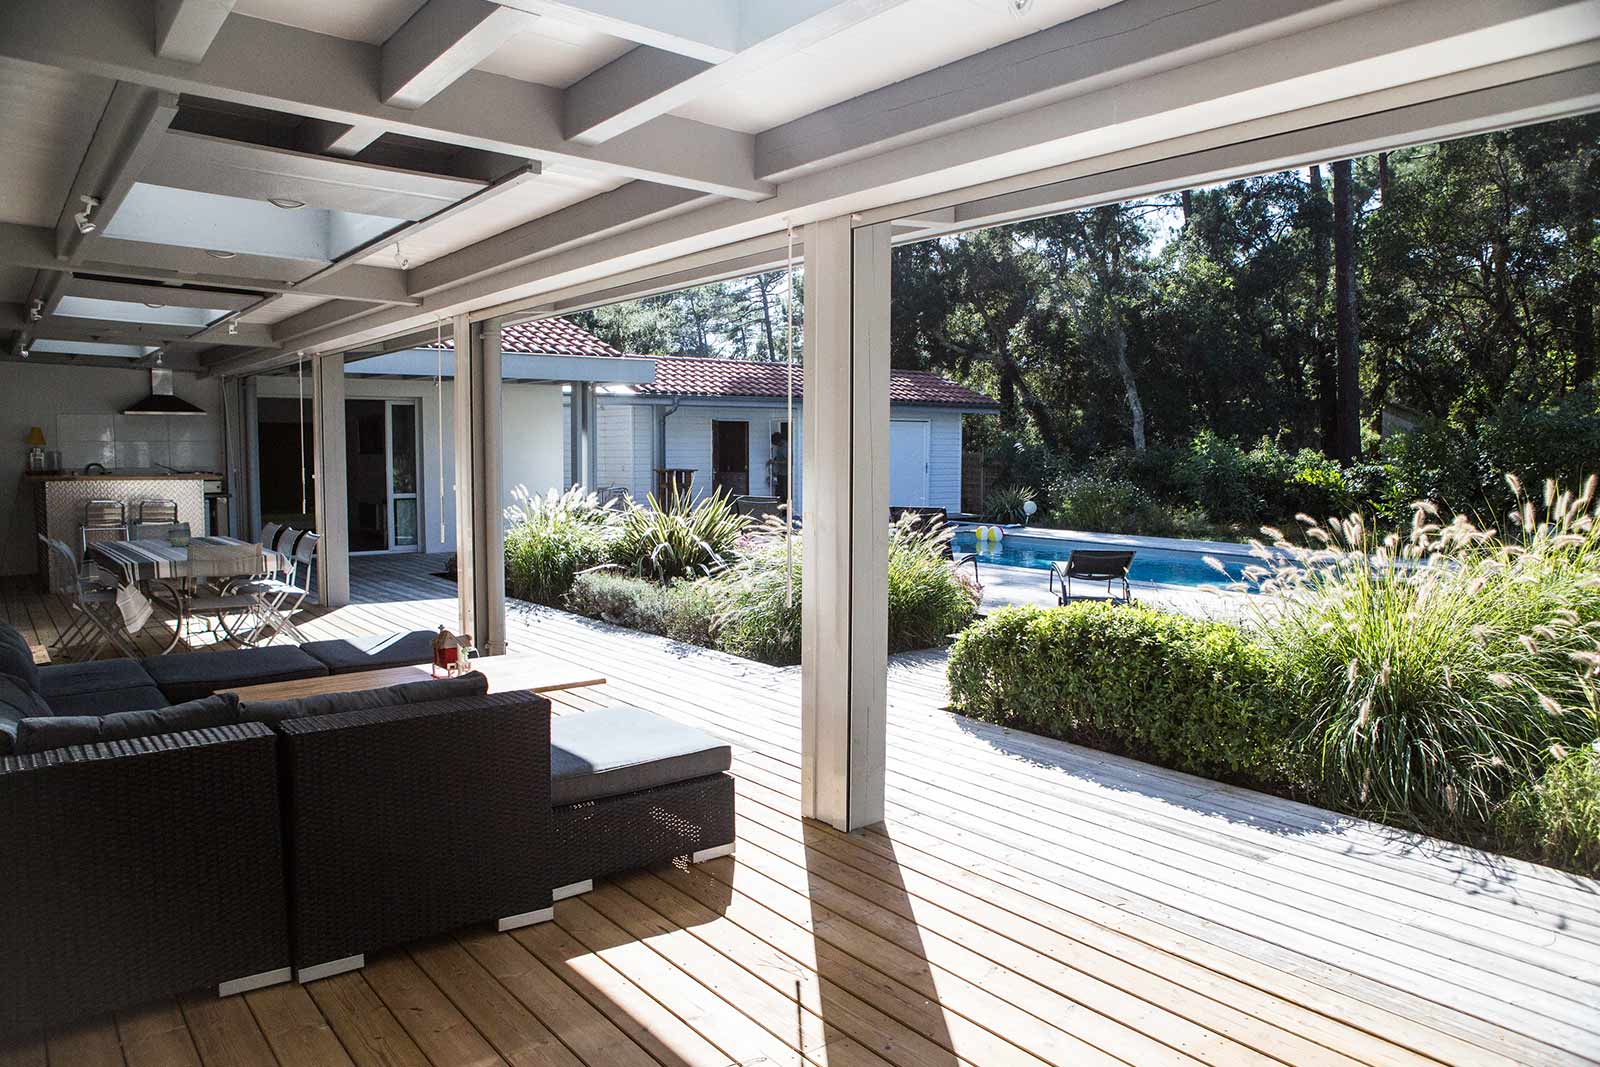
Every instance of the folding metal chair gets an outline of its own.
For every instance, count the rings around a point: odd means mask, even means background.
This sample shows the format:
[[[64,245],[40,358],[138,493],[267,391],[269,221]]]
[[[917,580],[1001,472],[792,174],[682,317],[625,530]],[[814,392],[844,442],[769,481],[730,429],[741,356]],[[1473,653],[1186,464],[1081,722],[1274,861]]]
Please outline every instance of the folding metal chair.
[[[72,617],[72,624],[57,636],[56,646],[68,651],[77,641],[93,639],[95,643],[84,659],[96,659],[107,646],[114,647],[120,655],[135,658],[140,654],[129,637],[118,603],[118,584],[115,576],[92,563],[85,564],[76,558],[67,543],[39,534],[39,538],[61,562],[61,577],[52,583],[53,591],[63,599]]]
[[[292,620],[308,596],[312,570],[315,564],[320,535],[309,531],[285,530],[279,539],[278,555],[288,564],[282,575],[238,583],[233,591],[256,596],[261,604],[262,621],[246,640],[253,644],[284,631],[297,642],[304,642],[306,638]]]
[[[197,540],[189,545],[186,576],[194,580],[192,591],[185,596],[179,626],[187,637],[189,620],[197,617],[212,618],[230,638],[249,644],[268,617],[262,597],[247,588],[252,576],[265,573],[269,567],[267,555],[260,544],[218,545]]]
[[[91,499],[85,503],[84,521],[80,526],[80,559],[87,554],[87,547],[91,539],[98,540],[110,539],[108,535],[115,535],[114,539],[125,540],[128,535],[128,525],[125,505],[122,501],[106,499]]]
[[[176,501],[169,499],[145,499],[138,502],[135,509],[135,522],[142,524],[178,524],[178,507]]]

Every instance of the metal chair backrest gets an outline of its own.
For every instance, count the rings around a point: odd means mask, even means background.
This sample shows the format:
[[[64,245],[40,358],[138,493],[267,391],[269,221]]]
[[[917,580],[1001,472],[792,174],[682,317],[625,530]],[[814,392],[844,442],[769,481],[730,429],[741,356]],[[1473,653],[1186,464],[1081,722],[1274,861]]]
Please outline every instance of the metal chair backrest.
[[[169,499],[146,499],[138,502],[136,509],[136,522],[140,524],[178,524],[178,507],[176,501]]]
[[[277,542],[286,528],[284,525],[276,523],[264,523],[260,529],[260,541],[265,549],[277,551]]]
[[[60,568],[50,568],[52,591],[60,595],[76,598],[80,590],[79,576],[80,563],[66,543],[39,533],[39,538],[46,546],[50,552],[59,558]]]
[[[1068,577],[1075,579],[1105,581],[1125,579],[1135,555],[1135,551],[1111,550],[1092,550],[1074,549],[1070,554],[1065,569]]]
[[[119,529],[126,526],[126,512],[124,503],[118,500],[100,499],[91,499],[85,503],[84,526],[91,529]]]
[[[175,530],[180,532],[186,536],[191,536],[190,524],[173,522],[169,523],[145,523],[141,522],[133,524],[130,528],[130,538],[134,540],[155,540],[168,541]]]
[[[316,560],[317,548],[320,541],[320,534],[308,530],[300,533],[291,550],[292,557],[298,564],[310,566]]]
[[[215,544],[203,541],[194,541],[188,547],[187,572],[192,577],[242,577],[261,573],[266,567],[265,552],[260,544]]]

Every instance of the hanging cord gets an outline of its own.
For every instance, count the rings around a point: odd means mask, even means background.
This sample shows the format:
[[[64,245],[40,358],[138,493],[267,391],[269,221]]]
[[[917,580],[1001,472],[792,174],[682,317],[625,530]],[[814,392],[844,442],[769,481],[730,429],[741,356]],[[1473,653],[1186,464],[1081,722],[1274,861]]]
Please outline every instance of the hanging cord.
[[[793,587],[793,509],[794,443],[796,438],[794,426],[794,287],[793,280],[794,258],[794,228],[789,224],[787,232],[786,277],[786,352],[787,372],[785,461],[786,465],[785,493],[787,498],[785,511],[786,607],[792,609],[794,604]]]
[[[445,470],[443,428],[444,407],[443,403],[442,378],[443,351],[442,336],[442,318],[436,318],[436,377],[435,381],[438,412],[436,427],[438,467],[440,542],[442,548],[446,537],[445,490]]]
[[[298,438],[300,457],[300,468],[302,516],[309,514],[308,507],[307,480],[305,461],[305,446],[303,368],[304,358],[297,360],[297,402]]]

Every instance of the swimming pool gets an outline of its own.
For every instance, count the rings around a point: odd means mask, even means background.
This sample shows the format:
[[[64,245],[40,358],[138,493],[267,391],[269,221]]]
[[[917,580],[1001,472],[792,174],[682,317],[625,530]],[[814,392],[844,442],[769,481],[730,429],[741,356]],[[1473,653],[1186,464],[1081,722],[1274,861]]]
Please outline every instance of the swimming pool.
[[[1231,583],[1244,581],[1244,569],[1260,562],[1249,556],[1127,546],[1137,552],[1128,575],[1131,581],[1195,587],[1206,586],[1226,587]],[[955,534],[952,545],[955,552],[977,552],[980,561],[1047,571],[1053,563],[1066,561],[1073,549],[1115,550],[1126,546],[1110,542],[1008,534],[997,544],[988,540],[979,545],[970,529]],[[1227,572],[1226,577],[1204,559],[1208,555],[1222,563]]]

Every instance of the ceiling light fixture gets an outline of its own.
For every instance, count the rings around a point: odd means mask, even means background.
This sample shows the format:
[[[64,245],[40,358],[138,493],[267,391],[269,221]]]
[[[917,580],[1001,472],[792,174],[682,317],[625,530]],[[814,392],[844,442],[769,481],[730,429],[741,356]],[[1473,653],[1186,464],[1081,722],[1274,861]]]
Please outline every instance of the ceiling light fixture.
[[[220,260],[229,260],[237,256],[236,252],[214,249],[205,249],[207,255]]]
[[[161,309],[168,306],[162,303],[144,302],[144,306],[153,309]]]
[[[28,315],[30,322],[38,322],[43,316],[43,299],[34,299],[30,305]]]
[[[97,228],[97,224],[90,220],[92,214],[102,201],[92,195],[84,195],[79,198],[85,207],[73,216],[78,230],[82,234],[86,235],[94,232]]]
[[[19,351],[20,359],[28,359],[31,354],[31,349],[27,347],[22,347]]]
[[[1007,5],[1013,15],[1020,16],[1026,14],[1029,9],[1033,6],[1033,0],[1007,0]]]
[[[238,332],[238,324],[237,320],[230,320],[227,325],[227,334],[230,336],[235,336]]]
[[[305,207],[306,202],[290,198],[275,198],[269,198],[268,202],[274,206],[286,210],[293,210]]]

